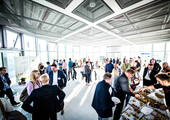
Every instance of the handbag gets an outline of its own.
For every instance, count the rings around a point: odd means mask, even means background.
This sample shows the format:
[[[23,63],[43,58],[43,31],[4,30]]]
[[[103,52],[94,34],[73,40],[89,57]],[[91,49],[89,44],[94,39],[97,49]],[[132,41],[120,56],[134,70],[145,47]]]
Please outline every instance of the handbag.
[[[20,98],[19,98],[21,102],[24,102],[27,98],[28,97],[27,86],[26,86],[21,93]],[[34,89],[34,85],[33,84],[33,89]],[[32,82],[30,83],[34,84]]]
[[[7,120],[27,120],[27,118],[20,112],[16,110],[13,111],[5,113],[7,114]]]

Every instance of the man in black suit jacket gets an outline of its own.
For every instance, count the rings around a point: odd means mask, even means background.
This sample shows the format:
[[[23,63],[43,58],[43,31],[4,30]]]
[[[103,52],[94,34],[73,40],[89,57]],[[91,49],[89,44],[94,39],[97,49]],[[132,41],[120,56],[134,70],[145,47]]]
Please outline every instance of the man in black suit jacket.
[[[153,64],[153,69],[155,73],[155,75],[159,73],[161,69],[161,65],[160,67],[159,63],[157,63],[155,59],[151,59],[151,64]],[[156,80],[156,79],[155,78],[155,80]]]
[[[153,64],[148,64],[148,68],[147,66],[144,70],[143,77],[143,86],[148,86],[152,85],[156,83],[156,80],[155,75],[158,73],[152,69],[154,68]]]
[[[111,98],[113,97],[114,93],[112,88],[110,84],[112,81],[112,75],[109,73],[105,73],[103,79],[105,79],[97,84],[93,100],[92,105],[92,106],[96,111],[98,115],[98,118],[102,120],[103,119],[107,119],[105,118],[110,119],[108,118],[112,117],[112,107],[116,105],[114,104],[118,104],[116,103],[114,103]]]
[[[12,91],[10,86],[11,82],[10,78],[9,77],[7,72],[6,74],[6,67],[1,67],[0,70],[0,97],[4,97],[5,93],[7,95],[10,100],[11,104],[14,105],[18,105],[19,103],[14,100],[13,92]]]
[[[23,109],[30,113],[32,113],[32,120],[57,120],[57,112],[63,109],[61,105],[62,104],[65,97],[65,93],[56,85],[51,86],[50,84],[49,86],[49,78],[48,74],[45,74],[40,77],[41,84],[42,82],[42,87],[34,90],[31,94],[24,102],[22,106]],[[33,101],[33,107],[31,104]]]

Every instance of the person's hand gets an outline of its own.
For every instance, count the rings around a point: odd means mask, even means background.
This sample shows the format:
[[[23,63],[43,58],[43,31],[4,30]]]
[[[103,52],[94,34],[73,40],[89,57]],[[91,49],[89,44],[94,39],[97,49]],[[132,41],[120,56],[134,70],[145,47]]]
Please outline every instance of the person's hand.
[[[120,104],[118,102],[114,102],[115,105]]]
[[[136,99],[137,98],[138,98],[142,97],[138,94],[135,94]]]
[[[142,92],[146,90],[147,89],[149,88],[146,87],[144,88],[142,88],[138,91],[142,91]]]

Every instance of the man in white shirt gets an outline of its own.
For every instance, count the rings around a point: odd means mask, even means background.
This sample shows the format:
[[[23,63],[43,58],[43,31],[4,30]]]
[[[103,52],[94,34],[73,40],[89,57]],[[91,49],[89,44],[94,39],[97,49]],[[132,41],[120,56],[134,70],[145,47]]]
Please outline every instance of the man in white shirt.
[[[153,69],[153,64],[148,64],[148,68],[147,66],[144,70],[143,77],[143,86],[148,86],[152,85],[156,83],[156,79],[154,75],[155,75]]]

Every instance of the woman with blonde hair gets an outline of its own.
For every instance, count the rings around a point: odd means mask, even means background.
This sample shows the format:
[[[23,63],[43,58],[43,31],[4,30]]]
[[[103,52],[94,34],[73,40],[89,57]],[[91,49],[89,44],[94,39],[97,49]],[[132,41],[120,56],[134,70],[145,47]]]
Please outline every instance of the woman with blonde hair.
[[[39,80],[40,76],[40,72],[39,74],[38,70],[33,70],[30,75],[30,80],[27,85],[27,92],[29,96],[33,90],[41,87],[41,84]]]

